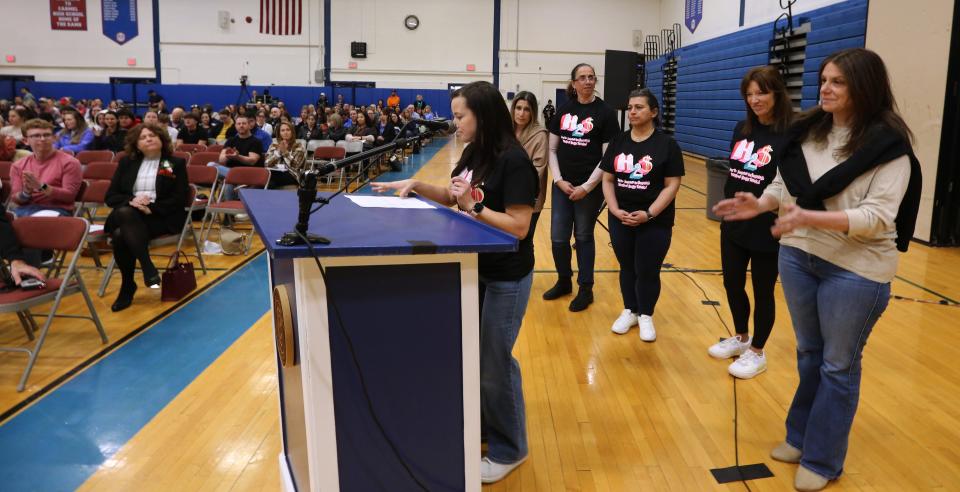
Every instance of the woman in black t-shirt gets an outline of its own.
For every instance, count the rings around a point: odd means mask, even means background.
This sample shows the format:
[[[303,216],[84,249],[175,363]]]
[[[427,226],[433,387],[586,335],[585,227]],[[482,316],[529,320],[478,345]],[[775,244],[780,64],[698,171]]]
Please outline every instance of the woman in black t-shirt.
[[[480,303],[480,360],[482,432],[488,437],[488,451],[481,463],[481,477],[484,484],[501,480],[526,459],[528,452],[520,365],[511,355],[526,308],[531,287],[534,260],[532,238],[528,233],[534,206],[538,193],[538,175],[530,159],[514,135],[510,115],[498,90],[489,82],[473,82],[454,92],[451,107],[461,140],[469,143],[452,173],[452,178],[448,186],[435,186],[411,179],[396,182],[372,184],[374,191],[397,190],[401,197],[413,192],[448,206],[455,205],[481,222],[516,236],[520,241],[516,253],[479,253]]]
[[[619,278],[625,308],[610,328],[617,334],[626,334],[634,324],[639,324],[640,339],[651,343],[657,338],[652,318],[660,292],[660,271],[671,242],[675,213],[674,203],[684,171],[681,149],[672,137],[657,130],[655,122],[659,114],[659,105],[655,96],[647,89],[631,91],[627,109],[631,129],[616,136],[604,154],[600,167],[603,172],[603,192],[609,211],[608,223],[612,245],[621,268]]]
[[[602,174],[597,167],[607,144],[620,130],[615,111],[594,94],[596,80],[594,68],[584,62],[574,67],[568,89],[569,101],[560,107],[556,116],[548,123],[549,137],[549,164],[554,183],[552,190],[551,231],[552,252],[559,279],[556,284],[542,295],[545,300],[553,300],[572,292],[572,278],[570,238],[573,233],[576,243],[579,292],[568,307],[572,311],[583,311],[593,302],[592,285],[595,253],[594,234],[595,223],[603,201],[603,193],[597,188]]]
[[[743,221],[725,221],[721,223],[721,255],[724,284],[736,334],[709,347],[708,352],[713,357],[723,359],[739,356],[728,368],[729,374],[742,379],[749,379],[766,370],[766,359],[763,349],[774,325],[775,315],[774,289],[778,275],[778,240],[770,233],[777,215],[772,212],[766,212],[752,219]],[[771,66],[752,68],[742,79],[740,90],[746,106],[747,119],[736,124],[731,142],[730,171],[724,190],[725,198],[733,198],[736,192],[749,192],[759,198],[768,184],[776,177],[781,150],[787,139],[784,134],[792,118],[792,106],[783,80],[778,70]],[[750,266],[754,298],[754,336],[748,337],[748,322],[751,304],[745,289],[747,266]]]

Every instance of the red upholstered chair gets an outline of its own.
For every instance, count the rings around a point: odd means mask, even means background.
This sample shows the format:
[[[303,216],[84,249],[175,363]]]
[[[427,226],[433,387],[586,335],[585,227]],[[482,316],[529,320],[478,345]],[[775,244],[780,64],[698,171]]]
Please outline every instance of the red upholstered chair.
[[[119,162],[122,158],[126,156],[126,152],[125,151],[121,151],[116,153],[113,157],[112,161],[115,162]]]
[[[188,152],[192,154],[198,152],[202,152],[206,151],[207,147],[205,144],[189,144],[185,143],[177,146],[176,151]]]
[[[218,162],[219,158],[219,152],[211,152],[199,152],[192,154],[188,162],[188,166],[206,166],[210,162]]]
[[[80,250],[88,230],[88,224],[85,219],[77,217],[24,217],[13,221],[13,228],[20,243],[24,248],[45,249],[74,252],[71,259],[62,276],[48,278],[45,287],[35,290],[14,289],[8,292],[0,293],[0,312],[16,312],[29,340],[37,340],[32,348],[14,347],[0,347],[0,350],[26,353],[29,357],[26,368],[17,387],[17,391],[22,391],[55,319],[64,297],[78,293],[82,294],[90,316],[81,316],[94,322],[103,345],[109,342],[82,278],[77,269]],[[36,306],[53,302],[42,326],[38,327],[30,310]],[[34,335],[39,330],[39,336]]]
[[[185,162],[189,162],[189,161],[191,157],[191,153],[190,152],[182,151],[175,151],[171,156],[183,159],[184,159]]]
[[[119,164],[111,161],[95,161],[87,164],[83,171],[83,180],[105,180],[110,181],[113,177]]]
[[[80,152],[75,156],[82,166],[97,161],[111,161],[114,157],[114,153],[109,150],[85,150]]]
[[[224,147],[224,145],[220,144],[214,144],[216,145],[211,145],[207,146],[206,152],[215,152],[219,154],[219,153]]]
[[[232,185],[237,189],[244,187],[266,189],[270,178],[270,170],[260,167],[236,167],[230,169],[224,181],[224,185]],[[213,224],[218,215],[234,215],[246,213],[246,209],[240,200],[222,200],[225,187],[221,187],[217,201],[207,205],[207,211],[203,220],[203,225],[208,223],[206,236],[201,228],[201,238],[208,236]],[[250,249],[253,234],[249,234],[244,249],[245,253]]]
[[[180,232],[166,235],[153,239],[149,242],[148,247],[151,248],[172,244],[176,244],[177,251],[181,250],[184,242],[188,235],[192,237],[193,243],[196,250],[196,255],[199,261],[203,274],[207,273],[204,260],[202,254],[202,250],[197,233],[193,228],[192,217],[192,213],[195,209],[195,202],[197,194],[197,187],[191,184],[189,190],[185,206],[187,214],[182,228]],[[110,279],[115,268],[115,259],[112,258],[103,277],[98,292],[98,296],[103,297]]]
[[[0,161],[0,179],[9,180],[12,166],[12,161]]]

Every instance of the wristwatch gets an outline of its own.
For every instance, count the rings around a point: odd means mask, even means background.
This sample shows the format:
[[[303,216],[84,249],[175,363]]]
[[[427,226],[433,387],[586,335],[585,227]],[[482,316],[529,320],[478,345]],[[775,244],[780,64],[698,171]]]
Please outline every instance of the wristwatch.
[[[41,192],[46,192],[49,187],[47,183],[42,183],[39,189],[40,189]]]
[[[645,210],[645,212],[647,216],[647,220],[648,222],[653,220],[654,218],[655,220],[655,215],[652,214],[649,209],[647,210]]]
[[[475,202],[474,207],[473,205],[472,212],[474,216],[476,216],[480,214],[485,207],[485,205],[481,202]]]

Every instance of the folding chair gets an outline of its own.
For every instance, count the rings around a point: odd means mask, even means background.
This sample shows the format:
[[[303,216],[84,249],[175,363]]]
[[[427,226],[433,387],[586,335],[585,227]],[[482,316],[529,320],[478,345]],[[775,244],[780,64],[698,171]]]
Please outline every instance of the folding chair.
[[[244,187],[266,189],[269,182],[270,174],[269,169],[258,167],[244,167],[231,168],[224,181],[224,185],[232,185],[237,189]],[[207,209],[202,224],[207,222],[209,216],[209,222],[206,233],[201,229],[201,239],[207,237],[218,214],[235,216],[234,215],[246,213],[244,206],[240,200],[232,200],[226,201],[222,200],[225,186],[220,188],[218,201],[207,205]],[[252,241],[253,234],[249,234],[243,249],[245,254],[249,251]]]
[[[184,143],[177,146],[176,150],[178,151],[187,152],[192,154],[198,152],[202,152],[206,151],[207,147],[205,144],[190,144]]]
[[[10,180],[10,176],[12,165],[12,161],[0,161],[0,179],[6,180]]]
[[[224,145],[220,144],[215,144],[213,145],[208,145],[206,151],[207,152],[215,152],[218,154],[224,147]]]
[[[182,151],[174,151],[172,154],[173,157],[182,158],[185,162],[189,162],[189,161],[191,157],[191,153],[190,152]]]
[[[83,318],[93,320],[103,344],[108,343],[108,339],[82,278],[78,273],[77,264],[88,227],[87,220],[77,217],[24,217],[13,221],[13,228],[20,243],[24,248],[47,249],[73,252],[72,258],[62,278],[48,278],[44,288],[35,290],[16,289],[5,293],[0,293],[0,312],[16,312],[29,340],[37,339],[33,348],[13,347],[0,347],[4,351],[23,352],[29,355],[27,366],[17,387],[18,392],[23,390],[55,317]],[[82,295],[91,316],[60,315],[56,314],[64,297],[78,292]],[[30,312],[30,308],[53,301],[48,315],[35,315]],[[39,329],[39,338],[33,335],[38,328],[33,316],[46,316],[46,320]]]
[[[111,161],[114,157],[114,153],[109,150],[84,150],[76,154],[77,161],[78,160],[82,166],[97,161]]]
[[[110,161],[95,161],[87,164],[83,171],[83,180],[102,180],[111,181],[118,167],[118,163]]]
[[[346,153],[346,149],[342,147],[338,147],[334,145],[328,146],[319,146],[315,147],[312,158],[309,163],[312,166],[320,163],[324,163],[330,160],[341,159],[345,157]],[[327,184],[330,184],[332,180],[332,173],[326,176]],[[311,145],[315,142],[328,142],[326,141],[311,141]],[[328,141],[332,143],[334,141]]]
[[[115,162],[119,162],[122,158],[126,156],[126,152],[125,151],[121,151],[114,154],[112,161]]]
[[[195,186],[209,188],[206,199],[197,197],[194,202],[194,211],[204,211],[204,215],[201,224],[201,238],[206,218],[206,209],[209,203],[211,203],[216,195],[218,181],[218,172],[216,168],[205,166],[187,166],[188,176],[188,182]]]
[[[177,251],[181,250],[183,242],[188,232],[192,237],[197,257],[200,263],[203,274],[207,273],[204,260],[202,254],[202,248],[196,232],[193,228],[192,219],[192,214],[197,193],[197,187],[191,184],[189,190],[185,207],[187,214],[184,224],[180,232],[166,235],[151,240],[148,244],[148,249],[160,246],[172,244],[177,244]],[[115,268],[115,258],[112,258],[102,279],[98,292],[98,297],[103,297],[110,279]]]
[[[219,158],[219,152],[199,152],[192,154],[188,162],[188,167],[193,166],[206,166],[210,162],[218,162]]]

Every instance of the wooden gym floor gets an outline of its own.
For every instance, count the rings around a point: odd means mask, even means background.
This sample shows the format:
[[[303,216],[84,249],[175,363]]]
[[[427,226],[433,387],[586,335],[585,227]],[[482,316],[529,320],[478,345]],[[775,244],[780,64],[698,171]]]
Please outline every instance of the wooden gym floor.
[[[776,477],[747,482],[751,491],[791,490],[795,466],[772,461],[766,453],[784,437],[783,420],[796,384],[794,338],[779,285],[777,323],[767,347],[769,370],[753,380],[735,382],[726,372],[727,361],[712,360],[705,350],[732,326],[719,273],[719,225],[704,218],[706,174],[702,161],[687,158],[687,174],[678,197],[677,223],[667,262],[684,272],[664,270],[662,294],[655,317],[659,339],[650,345],[639,340],[635,329],[623,337],[610,333],[609,326],[623,308],[617,285],[617,266],[606,231],[597,226],[596,301],[585,313],[571,313],[565,308],[570,298],[548,302],[539,297],[556,279],[549,246],[549,210],[545,210],[535,237],[537,259],[533,292],[515,352],[523,371],[530,453],[529,460],[506,479],[487,490],[622,490],[747,490],[742,482],[718,485],[709,470],[734,465],[738,449],[740,464],[766,463]],[[892,291],[896,296],[876,327],[865,351],[861,402],[853,430],[844,476],[827,490],[958,490],[960,484],[960,368],[950,362],[960,358],[960,310],[954,300],[960,299],[960,249],[932,249],[914,242],[902,259]],[[270,318],[265,314],[96,469],[81,488],[88,490],[279,490],[278,456],[280,449],[277,390]],[[21,355],[0,354],[0,409],[10,409],[102,349],[90,324],[67,321],[51,335],[25,393],[13,391],[24,362]],[[108,312],[116,284],[97,305],[113,342],[170,307],[148,299],[151,293],[139,290],[136,308],[121,317]],[[460,149],[450,141],[416,174],[421,180],[445,182]],[[0,318],[0,343],[24,343],[23,335],[13,315]],[[221,268],[233,268],[242,259],[218,256],[210,262]],[[84,274],[90,287],[101,277],[91,269]],[[79,296],[66,303],[71,313],[80,310]],[[720,301],[719,314],[701,300]],[[199,280],[206,284],[225,271],[219,271]],[[45,457],[35,454],[39,466]]]

